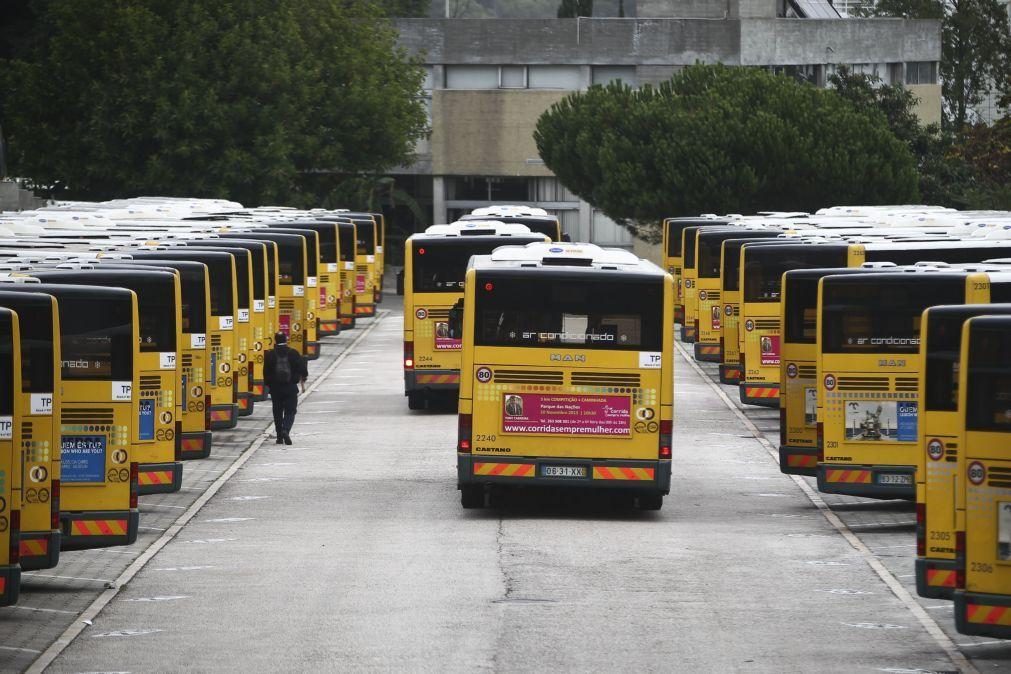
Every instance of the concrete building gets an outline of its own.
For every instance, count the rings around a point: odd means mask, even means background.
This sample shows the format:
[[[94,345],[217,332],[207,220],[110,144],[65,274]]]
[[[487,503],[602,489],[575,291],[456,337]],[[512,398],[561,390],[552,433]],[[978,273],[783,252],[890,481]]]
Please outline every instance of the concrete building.
[[[920,115],[931,122],[940,120],[941,98],[937,67],[941,52],[940,29],[938,21],[890,19],[843,19],[825,0],[637,0],[633,18],[409,19],[395,21],[403,47],[422,57],[427,67],[426,93],[431,115],[431,138],[419,144],[417,163],[400,171],[425,193],[430,182],[433,222],[443,222],[490,203],[521,203],[538,206],[558,215],[572,239],[630,247],[633,243],[628,232],[566,190],[552,175],[538,155],[532,135],[538,117],[548,107],[571,92],[617,79],[636,85],[662,82],[682,67],[699,62],[768,68],[822,85],[839,64],[880,76],[886,83],[903,82],[920,97]],[[790,18],[804,15],[836,18]]]

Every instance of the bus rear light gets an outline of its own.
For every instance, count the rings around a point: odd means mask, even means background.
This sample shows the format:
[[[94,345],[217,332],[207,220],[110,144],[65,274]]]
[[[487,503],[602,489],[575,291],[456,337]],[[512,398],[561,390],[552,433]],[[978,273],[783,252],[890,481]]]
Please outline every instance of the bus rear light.
[[[472,415],[462,413],[458,415],[458,452],[463,453],[471,453],[472,448],[471,444],[472,428]]]
[[[787,442],[787,431],[786,433],[787,416],[783,401],[783,397],[781,400],[779,414],[779,433],[781,446],[786,446]]]
[[[404,365],[405,369],[410,370],[414,368],[414,353],[413,342],[404,341]]]
[[[700,322],[698,318],[696,318],[693,322],[694,328],[694,332],[696,336],[696,340],[698,337],[700,330]]]
[[[955,538],[956,565],[955,572],[955,583],[956,589],[964,589],[966,584],[965,570],[966,566],[966,543],[964,531],[955,531]]]
[[[658,457],[661,459],[670,459],[672,456],[672,436],[673,424],[672,420],[661,420],[659,427],[659,442]]]
[[[206,394],[204,400],[204,430],[210,430],[211,426],[211,394]]]
[[[234,376],[232,378],[232,403],[238,403],[238,383],[239,373],[235,372]]]
[[[138,508],[139,480],[139,464],[136,462],[131,462],[130,467],[130,490],[129,507],[131,510]]]
[[[57,531],[60,527],[60,516],[61,482],[58,478],[51,481],[51,509],[50,528]]]
[[[824,459],[824,429],[823,422],[816,422],[816,442],[818,461],[823,463]]]
[[[9,516],[10,521],[9,528],[9,564],[14,565],[18,564],[20,560],[20,509],[11,509]]]
[[[174,425],[175,429],[174,442],[174,455],[176,460],[180,460],[182,452],[182,424],[181,420],[177,420]]]
[[[926,537],[925,533],[926,519],[926,503],[916,503],[916,548],[918,557],[926,557]]]

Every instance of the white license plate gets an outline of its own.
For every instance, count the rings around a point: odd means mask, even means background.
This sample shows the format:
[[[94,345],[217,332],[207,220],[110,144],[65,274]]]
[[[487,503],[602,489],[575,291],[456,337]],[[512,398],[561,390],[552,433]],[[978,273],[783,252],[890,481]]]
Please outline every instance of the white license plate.
[[[877,478],[878,484],[901,485],[912,485],[912,475],[906,474],[879,474]]]
[[[583,466],[541,466],[541,476],[546,477],[579,478],[585,478],[587,475],[587,469]]]

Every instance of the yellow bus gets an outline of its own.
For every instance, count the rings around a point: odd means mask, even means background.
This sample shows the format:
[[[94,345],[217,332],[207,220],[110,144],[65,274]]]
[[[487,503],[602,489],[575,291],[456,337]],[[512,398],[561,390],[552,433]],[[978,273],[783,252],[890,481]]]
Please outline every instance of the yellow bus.
[[[740,383],[741,375],[739,331],[740,323],[740,276],[739,269],[741,258],[741,248],[745,246],[783,244],[783,240],[778,238],[762,239],[729,239],[722,243],[720,281],[722,286],[721,297],[723,305],[723,317],[721,322],[722,358],[719,367],[719,378],[721,383],[736,386]]]
[[[320,357],[320,346],[317,322],[318,293],[320,260],[319,255],[319,234],[311,229],[297,227],[297,223],[292,223],[287,226],[270,224],[270,231],[303,237],[305,252],[305,284],[303,290],[302,300],[305,310],[302,330],[303,334],[303,354],[307,360],[314,360]]]
[[[684,229],[688,227],[726,224],[730,221],[701,218],[690,218],[673,217],[665,218],[662,224],[662,249],[664,253],[664,269],[673,276],[675,287],[674,322],[680,325],[684,326],[684,311],[682,289]]]
[[[493,209],[480,209],[481,213],[464,215],[459,218],[460,222],[480,221],[484,222],[493,221],[500,222],[504,224],[514,224],[525,225],[531,232],[546,236],[552,241],[559,242],[568,240],[567,236],[563,234],[560,222],[557,216],[528,213],[522,214],[505,212],[495,213]]]
[[[697,361],[723,362],[723,341],[722,326],[725,318],[721,274],[723,266],[723,243],[729,240],[756,239],[766,239],[778,237],[783,231],[775,229],[753,229],[743,228],[730,230],[702,228],[696,236],[695,294],[698,305],[696,310],[694,356]]]
[[[226,233],[221,235],[222,239],[240,238],[273,242],[276,246],[276,276],[274,281],[275,297],[277,308],[277,332],[282,332],[287,336],[289,345],[304,355],[307,332],[304,326],[307,321],[307,306],[305,301],[306,287],[306,240],[304,236],[279,232],[271,228],[263,228],[240,233]]]
[[[138,485],[140,495],[177,492],[182,486],[183,464],[177,460],[176,422],[181,418],[181,381],[179,348],[182,341],[181,294],[178,274],[168,271],[103,269],[62,270],[34,272],[33,276],[46,283],[126,288],[136,293],[140,336],[139,355],[135,367],[139,369],[139,387],[133,392],[137,400],[138,414],[134,428],[134,456],[138,464]]]
[[[705,225],[694,225],[686,227],[682,230],[682,257],[681,278],[682,282],[681,303],[683,310],[681,333],[681,339],[683,343],[694,343],[697,338],[698,315],[697,274],[697,254],[696,250],[698,235],[700,231],[713,229],[738,231],[742,228],[731,225],[715,225],[710,222]]]
[[[373,252],[374,260],[370,265],[370,272],[372,279],[372,303],[379,304],[382,300],[383,277],[385,268],[385,256],[386,228],[385,217],[382,213],[370,212],[337,211],[337,216],[351,220],[360,226],[363,222],[367,227],[373,227],[375,231]]]
[[[116,269],[138,268],[174,272],[179,276],[180,285],[182,341],[180,347],[180,402],[181,418],[177,426],[177,441],[176,456],[181,460],[201,459],[210,456],[212,445],[212,434],[210,429],[211,385],[207,378],[211,373],[207,339],[207,327],[210,323],[210,282],[206,264],[200,262],[181,260],[152,260],[132,259],[101,264]]]
[[[199,242],[201,248],[242,248],[250,252],[252,267],[251,303],[252,309],[248,316],[250,335],[248,386],[250,398],[254,402],[266,400],[267,396],[263,379],[263,362],[265,351],[272,347],[275,322],[271,316],[276,309],[276,301],[272,301],[272,294],[270,281],[273,270],[273,253],[276,249],[276,243],[263,241],[235,239],[207,239]],[[238,318],[240,325],[246,321],[240,299]]]
[[[340,242],[338,234],[339,222],[326,220],[306,222],[301,220],[293,224],[298,228],[316,231],[318,238],[318,274],[316,297],[317,332],[320,338],[339,334],[341,327],[340,316],[341,278],[339,266],[340,252]]]
[[[818,438],[823,451],[817,470],[818,487],[822,492],[874,498],[915,498],[915,469],[920,439],[919,430],[921,402],[919,396],[921,319],[925,308],[947,304],[981,304],[1011,300],[1011,273],[987,273],[925,269],[892,273],[826,276],[819,281],[817,351]]]
[[[137,295],[128,289],[43,283],[18,285],[10,291],[40,293],[55,297],[58,302],[61,357],[61,380],[60,441],[61,445],[60,492],[61,550],[73,550],[133,544],[138,534],[138,466],[132,441],[139,408],[137,402],[139,346]]]
[[[355,304],[356,296],[354,292],[356,272],[356,261],[357,239],[356,226],[352,221],[337,221],[339,244],[339,253],[340,299],[338,309],[342,329],[352,329],[356,327],[355,314]]]
[[[356,317],[371,317],[375,315],[376,307],[376,278],[377,274],[376,255],[377,237],[377,228],[375,222],[370,218],[353,217],[352,220],[356,226],[356,241],[355,272],[353,292],[355,296],[355,305],[354,309]]]
[[[20,492],[20,503],[9,501],[14,509],[20,508],[20,536],[19,553],[21,568],[26,571],[55,567],[59,560],[61,534],[60,513],[60,452],[55,451],[59,441],[57,422],[61,413],[59,392],[61,375],[59,340],[53,337],[59,334],[58,306],[55,299],[49,295],[13,292],[0,288],[0,307],[17,313],[21,328],[19,413],[16,431],[21,439],[16,455],[18,470],[13,479]]]
[[[463,297],[465,275],[468,262],[473,255],[489,254],[500,245],[521,245],[549,240],[544,235],[531,233],[525,225],[506,225],[496,222],[469,221],[429,227],[425,233],[412,235],[405,242],[404,335],[404,363],[405,391],[409,409],[420,410],[438,402],[455,402],[460,387],[460,358],[461,340],[448,336],[448,318],[450,309]]]
[[[786,474],[816,476],[819,453],[816,430],[817,426],[817,355],[816,336],[818,288],[820,279],[826,276],[882,272],[890,269],[857,267],[853,268],[810,269],[794,270],[785,273],[782,281],[780,322],[782,326],[781,356],[780,435],[779,453],[780,471]]]
[[[956,568],[955,532],[963,527],[956,526],[955,481],[961,479],[959,469],[965,466],[960,459],[964,438],[964,416],[959,413],[958,392],[963,325],[970,318],[981,315],[1011,315],[1011,305],[985,304],[955,306],[933,306],[924,311],[921,330],[921,375],[919,397],[922,402],[916,470],[917,555],[915,568],[917,593],[923,597],[951,599],[955,590]]]
[[[957,570],[954,608],[956,629],[961,633],[1006,639],[1011,638],[1011,482],[1008,478],[1011,473],[1011,317],[986,317],[970,318],[964,325],[959,378],[959,405],[964,421],[962,470],[957,478],[961,493],[957,498],[965,531],[956,532],[956,555],[962,563]]]
[[[21,434],[18,421],[22,418],[21,399],[21,360],[18,315],[10,309],[0,309],[0,606],[9,606],[17,603],[19,596],[21,568],[19,564],[20,554],[21,509],[22,499],[22,467]]]
[[[166,261],[170,260],[201,262],[207,267],[209,290],[209,321],[206,335],[207,361],[205,385],[210,389],[209,429],[213,431],[234,428],[238,420],[238,400],[239,384],[235,376],[240,363],[235,330],[235,319],[237,312],[237,283],[235,258],[231,253],[180,247],[163,250],[130,250],[135,259]]]
[[[457,443],[458,481],[463,508],[483,507],[489,487],[528,486],[612,488],[633,499],[640,509],[659,509],[670,487],[673,389],[672,278],[661,269],[622,250],[600,248],[592,244],[534,243],[523,246],[501,246],[489,256],[474,256],[467,271],[463,312],[454,308],[450,336],[462,335],[463,343]]]

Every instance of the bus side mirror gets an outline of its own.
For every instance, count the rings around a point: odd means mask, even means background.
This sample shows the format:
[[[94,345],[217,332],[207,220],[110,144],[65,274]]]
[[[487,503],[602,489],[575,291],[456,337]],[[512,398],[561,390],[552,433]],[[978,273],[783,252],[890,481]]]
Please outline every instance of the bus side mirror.
[[[571,236],[567,233],[563,233],[562,236],[562,242],[564,242],[568,243],[572,241]]]
[[[463,300],[461,299],[449,310],[448,323],[449,337],[452,339],[463,339]]]

